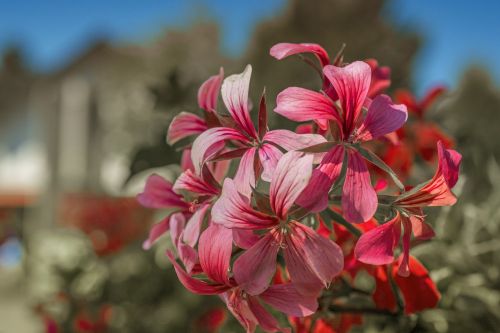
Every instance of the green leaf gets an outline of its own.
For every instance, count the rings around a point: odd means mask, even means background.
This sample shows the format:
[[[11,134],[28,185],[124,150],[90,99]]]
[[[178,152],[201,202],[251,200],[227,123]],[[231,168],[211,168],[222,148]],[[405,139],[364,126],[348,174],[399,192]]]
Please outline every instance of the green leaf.
[[[404,191],[404,186],[397,176],[395,172],[382,160],[375,154],[369,150],[365,149],[358,145],[354,146],[353,146],[364,158],[385,172],[390,176],[397,187],[402,191]]]
[[[361,235],[361,231],[355,227],[349,222],[344,219],[342,215],[341,215],[336,212],[329,209],[326,209],[320,213],[321,216],[325,222],[328,221],[332,220],[337,223],[343,226],[353,234],[358,237],[362,236]]]

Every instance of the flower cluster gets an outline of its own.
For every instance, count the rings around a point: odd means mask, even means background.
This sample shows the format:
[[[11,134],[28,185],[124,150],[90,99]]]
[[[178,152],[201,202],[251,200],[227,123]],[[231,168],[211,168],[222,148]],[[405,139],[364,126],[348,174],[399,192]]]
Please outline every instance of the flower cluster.
[[[271,48],[270,55],[279,60],[295,54],[313,54],[319,61],[319,65],[306,58],[321,74],[322,86],[319,92],[292,86],[278,94],[274,111],[292,121],[301,122],[296,131],[268,129],[265,93],[258,104],[257,127],[251,120],[249,90],[252,69],[250,65],[241,73],[224,78],[223,71],[207,80],[199,89],[198,103],[205,116],[182,113],[173,119],[166,139],[171,144],[183,142],[182,174],[173,184],[157,175],[149,176],[143,193],[137,196],[142,205],[156,209],[168,208],[172,213],[153,226],[143,247],[148,248],[169,230],[173,247],[167,254],[182,284],[191,292],[204,295],[219,295],[230,311],[249,333],[259,326],[266,332],[287,331],[272,314],[277,311],[286,314],[297,331],[313,329],[307,317],[320,310],[336,309],[339,305],[332,293],[336,282],[350,284],[361,269],[374,277],[377,284],[372,296],[376,308],[394,312],[398,304],[405,313],[411,313],[435,306],[439,298],[439,293],[422,264],[409,254],[413,236],[415,240],[429,239],[435,235],[425,220],[423,207],[452,205],[457,200],[451,190],[457,181],[461,155],[437,142],[438,164],[434,177],[425,183],[412,187],[403,185],[396,174],[366,143],[377,139],[387,146],[400,145],[397,132],[407,121],[407,106],[393,102],[388,95],[380,94],[390,85],[390,71],[373,60],[344,63],[341,53],[333,61],[320,45],[281,43]],[[344,328],[360,321],[357,315],[341,321]],[[371,185],[375,168],[387,175]],[[323,319],[315,322],[315,327],[334,325]],[[225,105],[224,111],[217,106],[219,92]],[[411,292],[415,287],[420,289],[417,294]]]

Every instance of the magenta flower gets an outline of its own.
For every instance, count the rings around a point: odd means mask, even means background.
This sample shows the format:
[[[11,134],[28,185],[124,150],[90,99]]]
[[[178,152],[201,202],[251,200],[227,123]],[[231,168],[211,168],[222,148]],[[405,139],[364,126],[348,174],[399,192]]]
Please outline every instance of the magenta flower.
[[[232,231],[216,224],[211,224],[200,237],[198,248],[199,260],[202,272],[206,275],[209,281],[196,279],[183,269],[175,260],[171,252],[166,253],[173,264],[180,281],[187,289],[196,294],[211,295],[218,294],[236,318],[249,333],[253,332],[258,324],[265,332],[288,331],[280,327],[276,319],[262,306],[261,302],[266,303],[276,309],[289,315],[301,317],[311,315],[316,311],[318,304],[315,297],[306,297],[298,293],[293,284],[289,283],[272,285],[258,294],[252,295],[248,294],[241,286],[237,276],[230,277],[230,262],[233,246]]]
[[[314,172],[310,184],[298,200],[299,204],[314,211],[320,211],[327,207],[329,190],[340,174],[345,154],[347,157],[347,171],[342,193],[342,207],[345,217],[348,221],[357,223],[366,221],[372,218],[377,208],[377,196],[371,184],[369,172],[363,157],[357,150],[357,144],[376,139],[395,131],[403,125],[408,117],[405,105],[395,105],[387,95],[380,95],[371,100],[368,96],[372,72],[369,65],[364,62],[357,61],[344,67],[338,67],[330,65],[324,67],[323,72],[331,83],[338,97],[338,101],[334,101],[324,94],[297,87],[287,88],[277,96],[276,112],[292,120],[297,121],[325,120],[334,124],[331,135],[339,144],[330,149]],[[366,116],[362,112],[367,107]]]
[[[278,161],[283,154],[282,150],[293,150],[305,148],[326,141],[321,135],[307,134],[300,135],[287,130],[267,131],[265,103],[261,103],[259,111],[259,127],[258,134],[251,120],[249,110],[248,92],[252,68],[248,65],[243,73],[230,76],[225,79],[222,85],[221,92],[223,100],[229,113],[229,117],[221,118],[221,122],[228,126],[210,128],[197,137],[193,144],[192,151],[192,158],[196,174],[200,173],[203,165],[208,161],[216,157],[230,140],[237,148],[223,154],[228,158],[242,157],[234,179],[236,186],[242,194],[249,195],[256,182],[256,173],[255,162],[257,161],[263,169],[262,180],[269,180],[272,175]]]
[[[221,224],[230,229],[259,230],[266,231],[258,241],[235,261],[234,268],[234,274],[242,289],[252,295],[256,295],[266,290],[276,269],[276,260],[278,252],[282,250],[290,277],[299,292],[309,295],[317,294],[323,287],[328,285],[343,268],[343,255],[339,247],[332,241],[319,235],[311,228],[293,219],[289,219],[288,215],[295,201],[306,186],[311,176],[313,156],[297,152],[288,152],[279,161],[270,184],[269,200],[270,214],[264,213],[256,210],[251,206],[249,198],[239,192],[231,179],[226,179],[220,199],[215,203],[212,209],[212,219],[214,223]]]
[[[412,232],[417,239],[428,239],[434,237],[434,232],[431,227],[425,223],[422,208],[430,206],[452,206],[457,200],[451,190],[457,182],[461,157],[459,153],[451,149],[445,149],[440,141],[438,144],[438,151],[439,163],[434,177],[429,181],[397,197],[392,204],[395,214],[393,219],[363,234],[358,241],[355,248],[355,256],[359,261],[370,264],[381,265],[392,263],[394,259],[394,250],[399,242],[402,228],[404,231],[402,240],[403,250],[403,256],[398,273],[403,276],[407,276],[409,272],[408,264],[409,260],[410,241]]]

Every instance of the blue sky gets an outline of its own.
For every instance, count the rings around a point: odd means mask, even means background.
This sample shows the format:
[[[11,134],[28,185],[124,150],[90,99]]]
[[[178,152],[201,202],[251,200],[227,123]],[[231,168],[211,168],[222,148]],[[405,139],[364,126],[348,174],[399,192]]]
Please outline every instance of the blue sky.
[[[22,0],[14,1],[0,0],[0,49],[16,41],[25,48],[29,55],[28,60],[38,70],[48,70],[59,66],[83,49],[88,41],[103,35],[117,41],[139,41],[152,38],[168,26],[186,26],[200,17],[218,20],[222,28],[225,50],[236,55],[243,50],[256,22],[277,14],[285,6],[286,0],[245,1],[225,0],[120,0],[90,0],[82,1],[52,0],[48,1]],[[390,19],[402,28],[416,30],[425,37],[425,46],[420,52],[415,68],[416,88],[419,93],[434,84],[441,83],[453,87],[464,67],[471,63],[480,63],[486,65],[495,79],[500,82],[500,24],[498,20],[500,1],[486,0],[473,2],[445,0],[436,1],[426,0],[392,0],[386,11]]]

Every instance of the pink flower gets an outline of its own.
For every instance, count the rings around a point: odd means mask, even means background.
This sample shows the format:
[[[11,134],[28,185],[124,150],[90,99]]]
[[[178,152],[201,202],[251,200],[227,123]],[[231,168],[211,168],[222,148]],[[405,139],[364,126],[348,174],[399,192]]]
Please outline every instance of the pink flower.
[[[411,234],[420,239],[428,239],[433,237],[434,233],[431,227],[425,223],[422,208],[429,206],[450,206],[456,202],[456,197],[450,190],[457,183],[461,155],[452,149],[445,149],[439,141],[438,148],[439,163],[434,177],[429,181],[397,197],[392,204],[395,214],[393,219],[363,234],[356,244],[355,253],[356,258],[362,262],[377,265],[388,264],[394,262],[394,250],[399,243],[401,232],[403,228],[403,254],[399,269],[399,274],[407,277],[410,271],[408,266]]]
[[[283,331],[288,331],[280,327],[278,321],[263,307],[261,302],[266,303],[276,309],[290,315],[302,317],[314,313],[319,305],[314,297],[305,297],[297,292],[294,286],[290,283],[273,285],[267,288],[257,295],[250,295],[241,288],[238,278],[230,276],[230,262],[233,244],[232,231],[216,224],[211,224],[203,233],[199,240],[198,253],[202,271],[207,277],[208,281],[196,279],[183,269],[175,260],[171,252],[166,253],[173,264],[180,281],[187,289],[194,293],[206,295],[218,294],[226,304],[229,310],[249,333],[253,332],[258,324],[264,331],[269,332]]]
[[[314,171],[310,184],[298,200],[299,204],[314,211],[322,211],[328,203],[328,193],[331,187],[340,174],[345,154],[347,158],[347,172],[342,195],[342,206],[345,217],[348,221],[358,223],[369,220],[375,212],[377,207],[377,196],[371,184],[369,171],[363,158],[356,148],[357,144],[376,139],[395,131],[403,125],[408,117],[405,105],[395,105],[387,95],[379,95],[372,100],[368,98],[371,78],[371,70],[368,64],[358,61],[344,67],[325,66],[323,72],[330,81],[338,96],[338,104],[324,94],[301,88],[291,87],[278,94],[276,112],[292,120],[298,121],[323,120],[331,122],[335,124],[332,136],[340,141],[343,145],[335,145],[324,157],[320,164]],[[366,106],[368,110],[364,118],[362,111]]]
[[[328,285],[343,268],[343,255],[339,247],[332,241],[319,235],[311,228],[289,217],[290,210],[311,177],[313,156],[297,152],[288,152],[279,161],[270,183],[269,202],[269,214],[258,211],[251,206],[249,197],[239,193],[233,181],[229,179],[225,181],[220,199],[215,203],[212,212],[213,222],[221,224],[230,229],[251,230],[267,230],[260,239],[236,260],[234,266],[234,274],[242,289],[252,295],[257,295],[266,290],[276,270],[276,259],[278,252],[282,250],[291,280],[299,292],[306,295],[316,295],[323,287]]]
[[[204,110],[205,120],[192,113],[182,112],[173,119],[169,127],[167,137],[167,142],[171,145],[187,137],[199,134],[206,130],[213,123],[218,124],[218,120],[215,116],[218,96],[224,73],[221,67],[219,74],[212,76],[201,85],[198,91],[198,104],[201,109]]]
[[[293,150],[305,148],[325,141],[321,135],[307,134],[300,135],[287,130],[281,130],[267,131],[265,99],[261,101],[259,112],[259,128],[258,133],[250,119],[248,93],[252,68],[248,65],[243,73],[229,76],[223,82],[221,91],[223,100],[229,113],[229,117],[221,118],[221,122],[227,126],[210,128],[197,137],[193,144],[192,151],[192,158],[196,173],[200,174],[203,165],[208,161],[217,157],[221,159],[220,152],[228,142],[232,142],[237,148],[221,154],[226,158],[242,157],[234,181],[240,192],[247,195],[251,192],[251,188],[255,187],[256,177],[256,163],[263,167],[262,180],[269,180],[275,168],[278,161],[283,154],[281,150]]]

